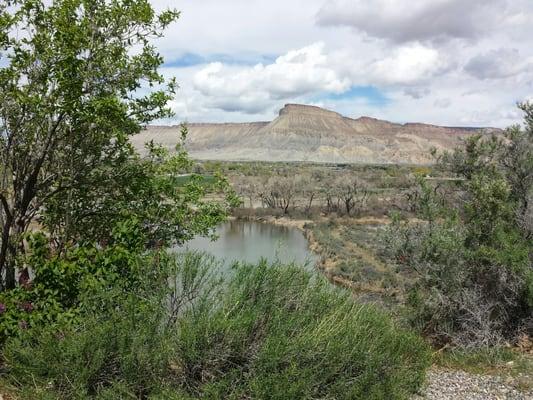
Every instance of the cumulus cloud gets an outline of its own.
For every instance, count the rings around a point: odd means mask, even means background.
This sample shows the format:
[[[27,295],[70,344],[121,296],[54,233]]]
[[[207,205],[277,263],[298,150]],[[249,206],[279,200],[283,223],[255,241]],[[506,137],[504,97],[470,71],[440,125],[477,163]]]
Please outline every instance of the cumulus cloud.
[[[177,114],[175,120],[221,122],[267,120],[273,118],[284,103],[291,102],[322,105],[352,117],[367,115],[399,122],[415,121],[449,125],[489,125],[501,127],[520,121],[521,115],[516,112],[516,102],[530,97],[533,92],[533,48],[530,43],[533,32],[533,0],[290,0],[225,0],[180,0],[179,8],[183,11],[182,18],[156,44],[168,63],[163,70],[166,77],[175,76],[182,87],[171,105]],[[372,87],[386,102],[371,101],[353,89]],[[153,0],[159,8],[177,6],[172,0]]]
[[[320,10],[317,15],[317,22],[322,25],[329,26],[349,26],[371,37],[389,40],[395,42],[447,40],[455,38],[466,39],[475,39],[494,28],[505,17],[506,0],[408,0],[329,0]]]
[[[387,55],[371,60],[362,60],[355,54],[348,51],[331,51],[321,42],[299,49],[290,51],[279,57],[271,64],[258,63],[254,66],[237,66],[216,62],[205,65],[193,77],[193,88],[205,97],[205,101],[210,107],[230,112],[241,111],[252,114],[284,101],[295,101],[319,94],[340,94],[348,92],[354,86],[373,86],[402,85],[413,86],[411,93],[412,97],[419,97],[429,93],[429,89],[418,86],[437,76],[450,68],[451,63],[436,50],[418,43],[401,46]]]
[[[417,43],[399,47],[394,50],[391,55],[373,62],[368,67],[368,72],[375,82],[383,84],[404,84],[408,85],[422,82],[441,74],[453,66],[452,64],[435,49]]]
[[[328,56],[325,52],[324,44],[319,42],[297,50],[293,50],[284,55],[277,58],[273,64],[264,64],[260,63],[252,67],[234,67],[225,65],[219,62],[209,64],[195,74],[194,79],[194,88],[206,96],[210,97],[213,106],[229,111],[240,109],[253,113],[265,106],[272,100],[282,100],[319,92],[341,93],[349,88],[351,83],[348,78],[340,76],[330,64]]]
[[[475,56],[466,64],[464,68],[466,72],[475,77],[482,80],[507,78],[524,72],[533,70],[533,59],[528,59],[524,60],[517,49],[512,49],[500,48],[502,49],[493,50],[486,53]]]

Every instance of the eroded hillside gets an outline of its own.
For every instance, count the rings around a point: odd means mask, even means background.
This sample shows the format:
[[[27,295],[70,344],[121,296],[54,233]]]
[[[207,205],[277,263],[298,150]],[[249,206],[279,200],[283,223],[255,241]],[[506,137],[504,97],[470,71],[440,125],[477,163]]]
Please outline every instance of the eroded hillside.
[[[467,136],[480,132],[494,132],[493,128],[486,129],[445,127],[416,123],[398,124],[367,117],[355,119],[344,117],[338,113],[313,106],[290,104],[281,109],[277,118],[270,122],[238,123],[190,123],[186,146],[192,158],[207,160],[303,161],[337,163],[368,163],[372,164],[393,163],[426,164],[432,162],[430,149],[445,150],[454,148]],[[150,126],[132,140],[137,148],[142,149],[145,142],[153,140],[172,149],[180,138],[180,126]]]

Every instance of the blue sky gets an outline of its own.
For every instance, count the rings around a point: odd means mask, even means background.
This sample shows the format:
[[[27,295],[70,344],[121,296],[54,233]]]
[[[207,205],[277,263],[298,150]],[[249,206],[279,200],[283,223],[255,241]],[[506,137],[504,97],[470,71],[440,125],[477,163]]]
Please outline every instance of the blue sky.
[[[226,54],[222,53],[206,54],[201,54],[189,52],[186,52],[175,58],[170,58],[165,61],[165,67],[181,67],[179,68],[203,65],[214,62],[220,62],[231,65],[252,66],[261,63],[271,63],[275,61],[276,57],[275,55],[245,54]]]
[[[353,86],[348,89],[340,93],[324,93],[317,97],[313,102],[319,102],[324,100],[333,101],[337,101],[341,100],[346,101],[362,99],[370,105],[377,107],[385,106],[390,100],[379,88],[372,86]]]
[[[272,119],[285,103],[301,103],[322,106],[354,118],[364,115],[400,122],[414,121],[457,126],[506,126],[522,119],[515,102],[533,99],[533,48],[529,40],[533,35],[533,2],[528,0],[270,0],[154,0],[155,8],[177,7],[183,15],[156,44],[165,58],[163,74],[177,78],[181,88],[172,104],[177,116],[171,121],[250,121]]]

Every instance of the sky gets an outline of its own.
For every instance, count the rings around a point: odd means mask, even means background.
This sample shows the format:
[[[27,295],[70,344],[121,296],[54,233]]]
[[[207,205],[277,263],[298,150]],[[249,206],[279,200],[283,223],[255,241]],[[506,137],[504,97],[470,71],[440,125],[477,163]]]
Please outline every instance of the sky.
[[[156,9],[177,8],[183,14],[155,44],[166,61],[161,70],[165,76],[177,78],[180,88],[171,105],[177,115],[170,122],[238,122],[272,120],[285,103],[299,103],[321,106],[351,117],[368,116],[398,122],[421,122],[452,126],[484,126],[503,127],[520,122],[522,115],[516,106],[517,102],[533,100],[533,0],[179,0],[153,0]]]

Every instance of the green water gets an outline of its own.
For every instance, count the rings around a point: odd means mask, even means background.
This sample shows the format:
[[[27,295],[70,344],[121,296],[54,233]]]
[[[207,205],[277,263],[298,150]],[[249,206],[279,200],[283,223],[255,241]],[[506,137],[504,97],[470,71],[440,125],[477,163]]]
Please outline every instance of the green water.
[[[270,262],[279,261],[283,263],[290,263],[294,262],[312,268],[318,259],[316,255],[309,250],[307,240],[299,229],[264,223],[249,221],[230,221],[218,227],[217,232],[218,238],[215,242],[203,237],[198,237],[187,243],[184,247],[189,250],[196,250],[206,252],[221,260],[228,266],[236,261],[251,263],[256,263],[263,258]]]

